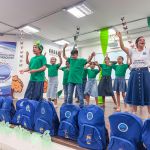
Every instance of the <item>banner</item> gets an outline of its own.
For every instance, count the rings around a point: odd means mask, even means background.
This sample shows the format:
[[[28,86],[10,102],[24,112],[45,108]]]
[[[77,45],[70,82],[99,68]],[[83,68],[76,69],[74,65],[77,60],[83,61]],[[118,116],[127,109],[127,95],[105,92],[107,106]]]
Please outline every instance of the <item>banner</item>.
[[[103,56],[105,57],[107,53],[108,44],[109,38],[109,29],[108,28],[104,28],[100,30],[100,40],[102,51]],[[103,104],[103,99],[100,95],[98,98],[98,102],[100,105]],[[100,71],[99,80],[101,79],[102,75],[102,71]]]
[[[16,65],[14,61],[16,49],[16,42],[0,42],[0,95],[11,95],[11,87],[12,77],[12,73],[15,71],[16,67],[15,67]]]

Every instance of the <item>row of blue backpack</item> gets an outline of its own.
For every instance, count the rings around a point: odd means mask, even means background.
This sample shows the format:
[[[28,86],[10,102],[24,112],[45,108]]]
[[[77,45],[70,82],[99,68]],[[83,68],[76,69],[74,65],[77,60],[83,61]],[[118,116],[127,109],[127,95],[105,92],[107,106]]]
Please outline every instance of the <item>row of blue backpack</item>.
[[[150,150],[150,119],[146,120],[143,126],[143,123],[141,119],[135,115],[128,113],[115,113],[109,117],[110,126],[111,130],[110,141],[109,143],[108,133],[105,126],[104,115],[104,113],[102,109],[97,106],[93,105],[90,105],[85,107],[80,110],[80,108],[76,106],[68,104],[61,106],[60,113],[60,124],[58,132],[58,135],[62,137],[74,140],[77,140],[78,144],[82,147],[89,149],[98,150],[105,150],[108,143],[108,150],[146,150],[144,149]]]
[[[23,127],[27,129],[37,131],[35,132],[43,133],[48,130],[49,131],[51,136],[57,135],[59,124],[59,120],[57,114],[53,105],[51,102],[48,102],[44,100],[40,101],[40,102],[32,100],[24,99],[17,101],[16,106],[16,112],[12,120],[12,123],[16,125],[20,125]]]
[[[58,132],[58,135],[65,138],[73,140],[77,140],[78,144],[82,147],[90,149],[101,150],[105,150],[107,146],[108,140],[108,133],[105,126],[104,115],[104,113],[102,109],[97,106],[93,105],[87,106],[81,109],[77,106],[69,104],[64,104],[60,109],[60,124]]]
[[[12,98],[8,96],[9,97],[0,97],[0,121],[9,122],[17,125],[21,125],[26,128],[37,132],[44,133],[44,131],[49,130],[51,136],[58,135],[62,137],[74,140],[77,140],[79,145],[86,148],[91,149],[95,149],[102,150],[106,149],[108,141],[108,133],[105,126],[104,113],[102,109],[97,106],[93,105],[87,106],[81,109],[77,106],[72,105],[68,104],[62,106],[60,110],[60,126],[59,121],[54,107],[51,102],[43,101],[38,102],[32,100],[24,99],[17,101],[16,106],[16,114]],[[143,143],[148,150],[150,150],[150,119],[146,120],[144,124],[140,118],[136,116],[129,113],[115,113],[109,117],[111,132],[110,141],[108,147],[109,150],[144,150]]]

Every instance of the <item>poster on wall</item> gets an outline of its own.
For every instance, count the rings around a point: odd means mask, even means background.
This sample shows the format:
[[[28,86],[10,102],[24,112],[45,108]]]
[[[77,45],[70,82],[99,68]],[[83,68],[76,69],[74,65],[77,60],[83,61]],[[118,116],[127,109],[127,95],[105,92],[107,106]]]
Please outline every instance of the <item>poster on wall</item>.
[[[11,93],[11,86],[12,78],[12,74],[14,71],[15,70],[15,66],[16,66],[14,61],[15,57],[16,47],[16,42],[4,42],[0,41],[0,95],[6,96],[4,95],[10,95]]]

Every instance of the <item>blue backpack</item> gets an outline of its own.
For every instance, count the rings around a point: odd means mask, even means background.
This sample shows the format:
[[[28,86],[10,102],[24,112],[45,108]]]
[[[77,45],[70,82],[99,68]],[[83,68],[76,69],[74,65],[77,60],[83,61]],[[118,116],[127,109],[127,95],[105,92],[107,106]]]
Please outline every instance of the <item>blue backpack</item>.
[[[16,106],[16,110],[19,110],[23,108],[26,101],[30,100],[26,98],[23,99],[21,99],[17,101]]]
[[[81,111],[79,113],[78,119],[79,131],[78,144],[82,147],[95,150],[105,150],[107,146],[107,131],[105,126],[104,115],[104,111],[99,107],[95,105],[90,105],[81,109]]]
[[[21,123],[22,119],[21,121],[23,113],[25,105],[24,107],[25,102],[29,99],[24,98],[26,99],[24,99],[18,100],[16,104],[16,112],[12,120],[12,123],[16,125],[21,125]]]
[[[142,135],[142,139],[145,146],[146,146],[147,150],[150,150],[150,119],[147,119],[144,123]]]
[[[60,109],[60,124],[59,128],[58,133],[59,136],[73,140],[77,140],[77,139],[79,135],[78,119],[78,114],[80,110],[81,109],[77,106],[70,104],[63,104],[61,108]]]
[[[141,119],[135,115],[127,113],[123,113],[119,112],[121,113],[115,113],[109,117],[110,126],[111,130],[111,139],[108,148],[108,150],[143,150],[143,146],[141,141],[142,133],[142,128],[143,124]]]
[[[26,100],[21,100],[21,102],[20,101],[16,102],[19,103],[15,105],[17,105],[17,110],[12,122],[14,123],[12,124],[15,124],[23,126],[25,128],[30,129],[28,130],[33,130],[34,128],[34,117],[36,109],[37,106],[39,102],[37,101],[32,100],[28,100],[24,99]],[[21,104],[20,108],[19,110],[19,106],[18,108],[19,104]],[[24,103],[21,103],[22,101]]]
[[[34,120],[35,124],[34,129],[35,131],[43,134],[46,130],[49,130],[50,131],[50,135],[52,136],[57,135],[59,124],[59,120],[55,109],[52,103],[44,100],[42,101],[40,101],[37,107]]]
[[[3,121],[11,123],[11,121],[15,113],[15,108],[13,104],[13,100],[11,96],[6,96],[4,97],[0,97],[0,121]]]

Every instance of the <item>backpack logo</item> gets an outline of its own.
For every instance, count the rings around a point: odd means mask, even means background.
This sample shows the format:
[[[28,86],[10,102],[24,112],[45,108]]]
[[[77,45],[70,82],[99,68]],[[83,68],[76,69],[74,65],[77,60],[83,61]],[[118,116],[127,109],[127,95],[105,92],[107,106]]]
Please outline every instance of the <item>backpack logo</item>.
[[[20,104],[21,108],[22,107],[24,102],[23,100]]]
[[[30,112],[30,106],[28,104],[26,107],[26,111],[29,112]]]
[[[44,133],[44,129],[42,128],[40,128],[40,132],[43,133]]]
[[[24,127],[27,127],[27,125],[25,121],[24,123]]]
[[[88,120],[92,120],[93,118],[93,113],[92,112],[88,112],[87,114],[87,118]]]
[[[45,114],[45,108],[43,106],[41,109],[41,114],[45,115],[43,114]]]
[[[122,132],[127,132],[128,130],[128,126],[124,123],[120,123],[118,126],[118,130]]]
[[[90,134],[86,136],[86,142],[89,146],[91,143],[91,138],[92,140],[91,134]]]
[[[19,114],[17,117],[17,123],[19,123],[21,117],[20,116]]]
[[[2,115],[2,119],[4,122],[5,118],[4,115]]]
[[[65,117],[69,119],[71,116],[71,112],[70,111],[66,111],[65,113]]]

